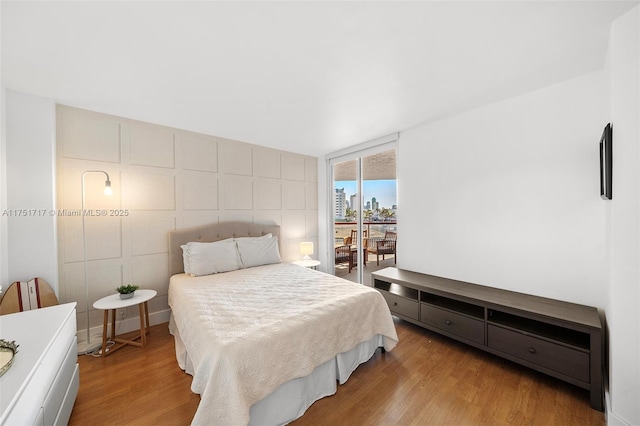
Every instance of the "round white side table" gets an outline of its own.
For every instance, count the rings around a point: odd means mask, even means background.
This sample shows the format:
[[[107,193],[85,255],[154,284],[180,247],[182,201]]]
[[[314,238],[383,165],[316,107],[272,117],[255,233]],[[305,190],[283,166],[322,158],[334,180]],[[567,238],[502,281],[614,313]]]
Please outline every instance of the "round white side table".
[[[93,308],[104,310],[103,333],[102,349],[101,354],[103,357],[126,345],[132,345],[142,347],[146,346],[146,335],[149,331],[149,315],[147,302],[158,294],[155,290],[144,289],[137,289],[133,297],[126,299],[121,299],[118,293],[101,298],[93,304]],[[115,337],[116,323],[116,309],[127,308],[125,307],[139,305],[140,327],[140,336],[130,340],[123,339]],[[106,345],[107,341],[107,331],[109,320],[109,312],[111,312],[112,321],[111,322],[111,334],[110,339],[117,343],[121,345],[116,345],[107,351]],[[135,342],[138,338],[141,342]]]
[[[294,261],[291,263],[301,266],[309,268],[317,269],[317,268],[321,263],[320,261],[312,259],[304,259],[300,260]]]

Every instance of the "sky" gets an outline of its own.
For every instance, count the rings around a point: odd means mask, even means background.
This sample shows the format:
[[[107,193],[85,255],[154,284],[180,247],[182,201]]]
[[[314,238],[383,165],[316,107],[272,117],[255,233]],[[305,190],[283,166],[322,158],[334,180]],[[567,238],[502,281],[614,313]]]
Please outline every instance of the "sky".
[[[375,197],[381,207],[391,208],[393,205],[397,205],[396,188],[396,179],[390,180],[365,180],[363,183],[365,206],[367,201],[371,201],[372,197]],[[356,193],[356,181],[334,181],[334,188],[343,188],[347,196],[347,201],[350,201],[350,196]]]

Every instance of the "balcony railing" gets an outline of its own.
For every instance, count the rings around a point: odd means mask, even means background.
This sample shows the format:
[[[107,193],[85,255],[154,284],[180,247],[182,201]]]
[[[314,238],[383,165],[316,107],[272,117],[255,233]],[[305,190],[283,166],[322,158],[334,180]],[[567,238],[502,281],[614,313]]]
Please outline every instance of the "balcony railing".
[[[363,222],[363,230],[367,231],[368,238],[383,238],[386,231],[392,231],[396,232],[397,222],[396,220],[390,220],[388,221],[367,221]],[[357,222],[334,222],[335,230],[334,241],[337,243],[341,243],[345,237],[349,237],[351,234],[351,230],[357,229]]]

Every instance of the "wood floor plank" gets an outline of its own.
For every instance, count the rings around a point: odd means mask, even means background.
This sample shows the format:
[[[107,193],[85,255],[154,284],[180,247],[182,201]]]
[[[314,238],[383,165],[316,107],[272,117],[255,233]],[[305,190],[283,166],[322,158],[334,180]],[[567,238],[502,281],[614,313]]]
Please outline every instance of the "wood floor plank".
[[[382,354],[379,350],[370,360],[359,367],[344,385],[339,385],[337,393],[314,403],[301,418],[291,424],[297,426],[338,425],[536,425],[604,425],[604,414],[589,408],[589,392],[397,319],[396,324],[400,342],[394,350]],[[190,391],[191,377],[179,368],[176,361],[173,340],[166,323],[151,328],[146,348],[126,347],[106,358],[80,357],[80,388],[69,425],[188,425],[195,414],[200,397]]]

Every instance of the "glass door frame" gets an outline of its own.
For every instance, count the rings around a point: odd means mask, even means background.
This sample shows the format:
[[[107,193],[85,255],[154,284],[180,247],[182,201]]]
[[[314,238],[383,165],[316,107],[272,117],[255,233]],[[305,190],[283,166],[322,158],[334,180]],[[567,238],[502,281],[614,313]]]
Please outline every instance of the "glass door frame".
[[[334,252],[335,220],[335,211],[334,166],[340,163],[356,160],[356,189],[358,196],[358,214],[356,218],[357,226],[357,241],[362,241],[363,229],[363,216],[364,212],[362,208],[364,198],[363,187],[363,180],[362,159],[367,156],[391,150],[397,150],[398,132],[379,139],[355,146],[345,150],[330,154],[325,157],[326,163],[328,190],[327,192],[329,199],[327,205],[330,210],[328,217],[328,224],[327,243],[332,253]],[[358,259],[356,267],[357,282],[363,284],[370,286],[372,283],[363,283],[363,277],[364,275],[362,267],[364,258],[363,248],[363,244],[358,244],[357,257]],[[329,272],[335,276],[335,256],[331,255]],[[398,166],[396,163],[396,171]]]
[[[362,208],[363,200],[362,191],[363,187],[362,176],[362,157],[358,157],[351,159],[344,159],[341,161],[330,161],[329,167],[331,192],[335,194],[334,175],[334,166],[347,162],[355,161],[356,169],[356,174],[355,178],[356,184],[357,203],[355,210],[359,213],[356,217],[356,227],[357,231],[356,242],[362,241],[362,233],[363,229],[362,222]],[[363,272],[361,267],[363,260],[362,244],[358,244],[356,254],[357,258],[356,265],[356,274],[358,283],[362,283],[363,279]],[[335,195],[332,198],[331,209],[331,222],[330,235],[335,236],[335,223],[336,199]],[[332,264],[332,274],[335,274],[335,260]]]

